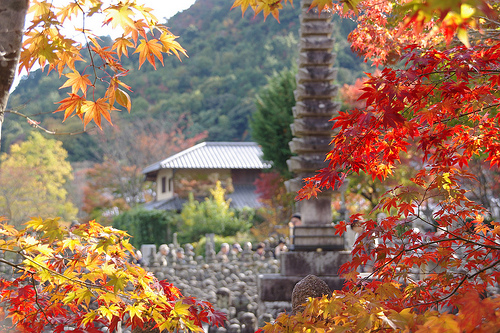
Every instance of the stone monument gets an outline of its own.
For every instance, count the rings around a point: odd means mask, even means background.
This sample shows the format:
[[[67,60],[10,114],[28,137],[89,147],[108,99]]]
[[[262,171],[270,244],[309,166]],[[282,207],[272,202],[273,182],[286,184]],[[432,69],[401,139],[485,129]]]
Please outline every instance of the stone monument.
[[[297,86],[295,93],[296,105],[293,110],[294,121],[291,127],[294,138],[290,143],[290,148],[296,155],[287,161],[289,169],[296,177],[286,183],[289,192],[295,193],[304,185],[303,180],[328,165],[325,161],[326,154],[331,150],[332,124],[329,120],[340,110],[340,103],[333,100],[337,93],[338,88],[333,82],[337,73],[333,66],[335,56],[332,52],[335,43],[331,36],[333,31],[332,14],[326,11],[319,13],[316,8],[309,10],[313,0],[302,0],[300,20],[300,47],[298,63]],[[338,277],[338,270],[341,265],[350,259],[350,251],[344,251],[344,239],[336,235],[332,219],[332,191],[325,191],[318,194],[317,198],[301,201],[298,206],[302,221],[301,225],[291,228],[291,238],[290,251],[280,255],[281,273],[261,275],[259,279],[260,302],[270,302],[289,301],[295,284],[309,274],[315,275],[327,283],[331,290],[342,289],[343,280]]]

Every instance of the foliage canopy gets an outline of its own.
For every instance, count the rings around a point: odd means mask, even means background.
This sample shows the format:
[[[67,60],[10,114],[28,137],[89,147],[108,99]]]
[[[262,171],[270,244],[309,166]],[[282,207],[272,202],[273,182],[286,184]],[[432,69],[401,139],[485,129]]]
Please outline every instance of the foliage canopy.
[[[488,332],[498,325],[498,285],[500,274],[499,221],[485,222],[490,213],[478,202],[473,201],[468,186],[478,181],[468,169],[471,160],[478,159],[493,169],[499,165],[498,76],[500,46],[497,36],[499,9],[497,3],[478,0],[464,2],[347,0],[337,4],[327,0],[314,0],[311,6],[321,10],[328,9],[357,20],[359,27],[349,35],[352,46],[358,53],[384,67],[380,74],[370,74],[362,89],[361,106],[349,111],[340,112],[333,120],[336,131],[327,159],[329,166],[310,178],[298,197],[308,199],[320,190],[341,184],[348,175],[362,173],[384,182],[389,189],[380,199],[374,211],[384,213],[385,217],[377,221],[357,214],[335,226],[340,235],[352,221],[361,219],[364,230],[358,237],[351,261],[342,267],[341,272],[347,280],[346,289],[328,299],[309,301],[308,310],[291,317],[281,316],[274,325],[268,324],[263,330],[269,332],[302,330],[347,331],[467,331]],[[411,173],[411,184],[390,184],[411,146],[419,152],[420,162]],[[234,5],[277,17],[280,9],[287,1],[237,0]],[[358,277],[357,268],[373,260],[375,264],[373,273],[363,280]],[[367,251],[364,245],[376,239],[379,245]],[[457,309],[457,314],[449,313],[446,309]]]
[[[70,221],[76,217],[77,209],[68,199],[68,193],[66,188],[67,182],[73,178],[71,164],[66,161],[67,153],[62,147],[62,143],[53,139],[44,138],[41,133],[33,132],[28,140],[22,143],[12,145],[10,154],[2,154],[0,166],[0,209],[12,223],[18,227],[31,216],[59,216],[66,221]]]
[[[217,181],[215,188],[210,190],[212,196],[199,203],[195,200],[192,193],[190,193],[188,202],[185,203],[181,212],[178,237],[181,243],[198,242],[206,233],[213,233],[223,236],[232,236],[239,232],[243,232],[248,231],[251,225],[248,217],[244,216],[241,217],[236,214],[234,210],[229,207],[229,202],[224,199],[226,190],[222,188],[220,181]]]
[[[296,86],[295,78],[296,70],[290,70],[286,69],[278,73],[274,73],[268,80],[267,85],[256,95],[256,106],[257,110],[253,113],[250,124],[252,132],[252,136],[255,140],[262,148],[264,160],[273,161],[273,168],[283,175],[288,175],[288,167],[286,162],[292,155],[288,144],[292,139],[292,135],[290,125],[293,121],[292,109],[295,105],[295,98],[293,92]]]

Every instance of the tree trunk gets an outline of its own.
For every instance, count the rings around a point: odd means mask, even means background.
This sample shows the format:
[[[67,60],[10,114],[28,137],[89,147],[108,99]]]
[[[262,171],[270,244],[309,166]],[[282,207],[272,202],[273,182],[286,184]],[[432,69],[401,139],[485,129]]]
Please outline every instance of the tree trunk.
[[[22,42],[24,24],[27,11],[29,4],[29,0],[0,0],[0,144],[1,142],[1,131],[4,118],[4,112],[6,108],[11,86],[14,80],[16,70],[19,59]]]

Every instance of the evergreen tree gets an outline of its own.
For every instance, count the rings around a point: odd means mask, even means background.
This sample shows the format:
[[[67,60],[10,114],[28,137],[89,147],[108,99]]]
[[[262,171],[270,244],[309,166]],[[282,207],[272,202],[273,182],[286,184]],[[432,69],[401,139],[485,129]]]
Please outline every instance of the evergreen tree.
[[[290,175],[288,169],[286,162],[292,154],[288,144],[292,139],[292,135],[290,125],[293,121],[292,107],[296,104],[293,92],[296,87],[295,74],[297,69],[286,69],[269,77],[267,85],[256,95],[256,106],[257,110],[253,115],[250,124],[253,139],[262,147],[264,160],[273,161],[273,167],[284,176]]]

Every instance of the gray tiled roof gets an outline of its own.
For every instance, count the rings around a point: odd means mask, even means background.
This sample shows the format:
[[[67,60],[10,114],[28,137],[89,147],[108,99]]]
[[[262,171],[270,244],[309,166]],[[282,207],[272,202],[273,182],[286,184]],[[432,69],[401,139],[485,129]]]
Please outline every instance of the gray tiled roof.
[[[204,142],[171,156],[164,160],[153,164],[142,170],[144,174],[167,168],[178,169],[265,169],[270,167],[270,164],[261,160],[262,154],[261,148],[255,142]]]

